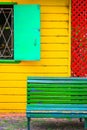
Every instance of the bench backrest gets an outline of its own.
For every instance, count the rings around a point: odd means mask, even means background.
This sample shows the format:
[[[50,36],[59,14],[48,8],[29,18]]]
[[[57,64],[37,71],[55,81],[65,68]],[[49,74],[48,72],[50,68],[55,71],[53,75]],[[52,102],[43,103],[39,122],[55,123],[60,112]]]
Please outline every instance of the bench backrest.
[[[63,78],[41,77],[28,77],[27,84],[27,104],[57,104],[87,104],[87,78]]]

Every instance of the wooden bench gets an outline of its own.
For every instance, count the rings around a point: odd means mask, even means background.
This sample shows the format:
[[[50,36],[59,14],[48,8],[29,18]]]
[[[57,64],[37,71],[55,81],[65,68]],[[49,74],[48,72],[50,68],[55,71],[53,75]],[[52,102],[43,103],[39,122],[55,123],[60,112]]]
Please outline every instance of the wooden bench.
[[[84,118],[85,124],[84,126],[85,130],[87,130],[87,78],[61,78],[43,77],[28,77],[27,84],[27,103],[26,114],[28,121],[28,130],[30,130],[30,118]]]

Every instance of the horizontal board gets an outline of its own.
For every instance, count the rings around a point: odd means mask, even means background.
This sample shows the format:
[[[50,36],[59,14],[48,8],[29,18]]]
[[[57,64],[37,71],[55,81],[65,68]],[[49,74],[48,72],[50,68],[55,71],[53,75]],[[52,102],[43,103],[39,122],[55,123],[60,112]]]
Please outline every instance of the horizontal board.
[[[58,84],[49,84],[43,83],[45,84],[41,84],[37,83],[39,84],[31,83],[27,83],[27,86],[30,88],[43,88],[41,89],[45,88],[45,89],[49,87],[50,89],[53,88],[66,88],[64,89],[68,88],[72,89],[70,88],[80,88],[78,89],[83,88],[87,88],[87,85],[85,84],[80,84],[82,83],[78,84],[70,84],[72,83],[68,84],[60,84],[62,83]]]
[[[41,103],[43,104],[47,103],[48,104],[52,103],[51,104],[55,103],[53,104],[87,104],[87,100],[40,100],[36,99],[38,100],[28,100],[28,103],[41,104]]]
[[[30,75],[27,73],[10,73],[6,72],[8,73],[0,73],[0,81],[15,81],[13,82],[20,81],[20,82],[23,81],[21,82],[26,81],[26,78]],[[0,87],[2,87],[1,85]]]
[[[22,61],[18,64],[2,64],[1,62],[0,67],[2,66],[3,67],[8,66],[6,67],[10,66],[8,67],[15,66],[40,66],[53,65],[51,66],[60,65],[67,65],[68,67],[68,59],[56,59],[52,58],[54,59],[42,59],[39,61],[25,61],[27,62]],[[9,68],[8,68],[9,70],[11,69]],[[5,69],[4,73],[6,71]]]
[[[0,2],[12,2],[12,0],[3,0]]]
[[[18,83],[19,87],[21,87],[24,80],[24,84],[26,82],[26,78],[29,76],[47,76],[45,77],[49,76],[53,76],[51,77],[55,76],[53,77],[57,76],[55,77],[61,77],[59,76],[63,77],[67,77],[68,75],[68,73],[64,73],[60,74],[61,73],[57,74],[51,74],[53,73],[46,74],[42,74],[44,73],[40,74],[34,73],[35,74],[23,73],[10,73],[6,72],[8,73],[0,73],[0,81],[3,81],[1,80],[6,81],[13,81],[11,80],[15,81],[13,83],[17,81],[18,81],[22,82],[20,86]],[[1,85],[0,87],[2,87]],[[6,85],[7,85],[7,84],[6,83]],[[17,86],[17,85],[16,84],[16,86]]]
[[[41,46],[41,50],[44,51],[49,51],[49,50],[53,51],[51,50],[56,51],[62,51],[60,50],[64,51],[62,50],[67,51],[69,50],[69,44],[68,43],[62,44],[63,43],[55,44],[55,42],[52,44],[42,44]]]
[[[68,36],[69,34],[69,30],[65,29],[42,29],[41,32],[41,36]]]
[[[69,37],[58,37],[54,36],[56,37],[41,37],[41,43],[43,44],[44,43],[51,44],[62,43],[60,44],[65,43],[69,43]],[[50,48],[50,45],[49,46]],[[64,44],[64,46],[65,46],[65,45]]]
[[[87,104],[82,105],[81,103],[81,105],[79,104],[80,105],[75,104],[71,105],[73,104],[55,104],[57,105],[53,104],[29,104],[31,105],[27,105],[28,110],[29,108],[33,108],[33,110],[37,109],[38,110],[43,108],[44,109],[45,107],[45,111],[47,109],[53,109],[51,108],[56,109],[58,110],[59,109],[64,109],[64,107],[67,109],[82,109],[80,110],[85,109],[87,108]]]
[[[46,59],[47,58],[51,59],[52,58],[57,58],[55,59],[60,58],[68,58],[69,52],[70,51],[43,51],[41,54],[41,58]]]
[[[33,88],[28,88],[28,93],[37,92],[58,92],[56,91],[61,92],[67,91],[72,92],[76,91],[75,92],[81,92],[85,91],[83,92],[87,91],[87,88],[83,88],[83,86],[78,88],[73,87],[75,88],[68,87],[64,88],[63,86],[63,88],[58,86],[57,88],[49,88],[51,87],[45,88],[38,88],[34,87],[36,88],[31,87]],[[79,94],[80,94],[81,93],[79,93]]]
[[[10,88],[14,87],[18,87],[16,88],[21,87],[25,87],[26,89],[26,80],[24,81],[6,81],[2,80],[4,81],[0,81],[0,87],[9,87],[7,88],[12,87]],[[26,78],[27,78],[27,77],[26,76]]]
[[[14,116],[17,114],[19,114],[19,116],[22,114],[26,113],[26,109],[21,109],[21,106],[23,108],[21,105],[20,109],[0,109],[0,112],[1,114],[6,116],[8,113],[10,117],[10,113],[12,118],[12,114]]]
[[[48,100],[54,100],[52,99],[57,100],[64,99],[65,100],[67,99],[70,100],[68,99],[73,100],[74,99],[75,100],[79,99],[80,101],[80,99],[85,100],[87,100],[87,96],[67,96],[61,95],[63,96],[59,95],[61,96],[43,96],[35,95],[37,96],[31,95],[29,95],[27,99],[29,100],[32,99],[30,100],[35,99],[42,100],[42,99],[46,100],[50,99]]]
[[[83,83],[83,82],[87,84],[87,78],[86,77],[66,77],[66,78],[61,78],[61,77],[60,78],[55,77],[53,78],[53,77],[30,77],[29,80],[35,81],[35,80],[38,80],[36,82],[40,80],[42,81],[55,81],[55,82],[57,81],[61,83],[65,83],[66,82],[66,83]],[[61,81],[61,82],[60,82]]]
[[[18,72],[16,73],[21,72],[34,73],[58,73],[56,72],[62,73],[67,72],[67,66],[58,66],[56,67],[57,66],[53,67],[49,66],[51,67],[43,66],[36,66],[38,67],[34,66],[29,67],[31,66],[10,66],[10,68],[7,67],[9,66],[0,66],[1,72],[9,72],[7,73],[12,72],[16,72],[14,73]]]
[[[50,83],[55,84],[60,84],[58,85],[63,84],[61,85],[67,84],[65,85],[70,84],[68,85],[73,84],[85,84],[83,85],[87,84],[87,81],[80,81],[70,80],[72,81],[68,80],[70,81],[66,80],[61,80],[60,78],[56,80],[56,78],[55,76],[53,81],[52,79],[50,80],[51,79],[47,80],[45,79],[44,81],[42,76],[42,79],[39,79],[37,80],[38,77],[35,78],[37,79],[31,79],[31,77],[29,78],[28,76],[28,82],[37,84],[38,83],[42,83],[42,84],[46,83],[47,84],[52,84]]]
[[[69,21],[69,14],[41,14],[41,21],[64,21],[62,22],[66,21]]]
[[[0,103],[12,103],[10,102],[15,103],[21,103],[19,104],[23,103],[26,103],[26,96],[24,95],[0,95]]]
[[[55,1],[51,0],[47,0],[49,1],[45,0],[41,1],[43,0],[32,0],[34,1],[30,0],[21,0],[23,1],[19,0],[16,0],[17,4],[18,3],[23,4],[34,4],[47,5],[53,5],[51,6],[55,5],[58,5],[63,6],[68,5],[69,1],[67,0],[60,0],[62,1],[58,0],[53,0]],[[16,1],[14,0],[12,0],[14,1]],[[5,1],[6,1],[7,0],[5,0]]]
[[[69,27],[69,26],[68,22],[61,22],[55,21],[57,22],[52,21],[46,22],[48,21],[41,21],[41,29],[47,28],[45,29],[56,28],[64,28],[68,29]]]
[[[69,7],[65,6],[41,6],[41,13],[60,13],[64,14],[69,13]]]
[[[14,96],[19,95],[26,95],[26,87],[24,88],[20,88],[22,87],[18,88],[20,87],[16,88],[18,87],[14,88],[5,88],[3,87],[2,89],[0,85],[0,87],[0,95],[8,95],[6,96],[10,95],[14,95],[12,96],[16,95]]]
[[[25,110],[26,108],[26,103],[0,103],[0,111],[3,110],[1,111],[10,110],[18,110],[16,109],[21,110]]]
[[[45,113],[47,112],[41,113],[43,112],[33,113],[27,114],[28,117],[37,118],[37,117],[40,118],[87,118],[87,113],[81,113],[83,112],[78,113],[77,114],[75,110],[75,113],[71,114],[70,112],[68,113],[66,113],[66,111],[63,113]],[[87,111],[86,110],[86,112],[87,112]]]
[[[30,91],[30,94],[33,95],[38,95],[38,96],[42,94],[43,95],[45,96],[45,93],[47,96],[48,92],[51,97],[51,94],[55,96],[56,93],[58,95],[56,96],[61,95],[66,95],[66,94],[70,96],[72,96],[72,94],[75,95],[79,96],[77,95],[79,94],[80,95],[81,92],[83,94],[81,95],[86,95],[87,91],[87,90],[85,91],[86,90],[81,91],[77,91],[73,90],[74,91],[70,90],[67,90],[66,88],[67,93],[63,90],[59,90],[58,88],[58,93],[56,89],[56,91],[49,91],[51,90],[48,91],[44,90],[46,91],[42,90],[44,91],[40,90],[34,91]],[[29,92],[28,93],[29,95]]]
[[[69,91],[61,92],[57,91],[59,92],[32,92],[31,95],[45,95],[43,96],[47,95],[52,96],[53,95],[57,96],[62,95],[66,95],[64,96],[68,95],[71,96],[69,95],[74,95],[72,96],[80,94],[80,97],[82,95],[86,95],[87,93],[86,91],[81,93],[77,92],[73,92]]]

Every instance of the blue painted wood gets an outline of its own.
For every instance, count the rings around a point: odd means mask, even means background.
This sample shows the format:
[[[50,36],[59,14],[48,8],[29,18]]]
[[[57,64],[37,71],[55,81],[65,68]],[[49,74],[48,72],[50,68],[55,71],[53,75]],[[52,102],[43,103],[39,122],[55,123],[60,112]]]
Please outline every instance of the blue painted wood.
[[[42,79],[49,80],[47,79],[54,80],[72,80],[70,81],[75,80],[82,80],[87,81],[87,78],[85,77],[86,78],[82,77],[42,77],[36,76],[38,77],[31,77],[33,76],[29,77],[28,76],[27,80],[36,79]]]
[[[46,83],[54,83],[54,84],[59,83],[63,84],[68,83],[72,84],[70,83],[74,83],[78,84],[78,81],[60,81],[62,80],[56,81],[54,81],[50,80],[52,81],[46,80],[42,81],[44,80],[37,80],[39,81],[35,80],[31,80],[27,82],[34,83],[43,83],[41,84]],[[79,83],[87,83],[87,81],[79,81]]]
[[[50,107],[57,108],[61,108],[63,107],[66,108],[64,107],[69,108],[67,107],[72,108],[84,108],[82,107],[87,108],[87,104],[29,104],[26,106],[31,107],[44,107],[48,108],[46,107],[52,108]]]
[[[77,113],[26,113],[27,117],[36,118],[87,118],[87,113],[79,113],[81,114]]]
[[[87,78],[77,78],[79,77],[71,78],[60,78],[52,77],[54,78],[50,77],[28,77],[27,82],[30,83],[43,83],[41,84],[46,83],[55,83],[53,84],[58,83],[64,84],[67,83],[77,83],[75,84],[81,83],[85,83],[86,85],[87,81]]]
[[[82,112],[86,111],[87,113],[87,104],[85,108],[83,105],[80,107],[79,108],[80,104],[79,106],[77,104],[75,107],[73,106],[74,104],[70,106],[70,107],[66,105],[62,105],[62,104],[58,106],[59,105],[54,104],[56,105],[56,108],[53,104],[53,106],[49,105],[51,106],[47,105],[43,106],[45,105],[42,106],[38,105],[28,105],[27,107],[27,111],[82,111],[80,112],[84,111]],[[76,107],[76,106],[77,106],[78,107]]]
[[[40,60],[40,6],[38,5],[14,5],[14,60]]]

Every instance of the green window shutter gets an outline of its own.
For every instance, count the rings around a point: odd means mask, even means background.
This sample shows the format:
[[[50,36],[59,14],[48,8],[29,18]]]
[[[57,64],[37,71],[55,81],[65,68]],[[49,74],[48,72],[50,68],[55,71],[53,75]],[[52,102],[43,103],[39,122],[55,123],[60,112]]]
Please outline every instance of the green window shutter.
[[[40,60],[40,6],[38,5],[14,5],[14,60]]]

